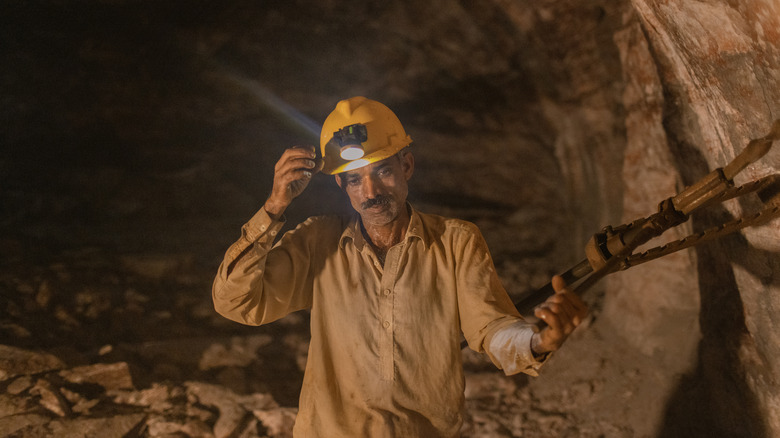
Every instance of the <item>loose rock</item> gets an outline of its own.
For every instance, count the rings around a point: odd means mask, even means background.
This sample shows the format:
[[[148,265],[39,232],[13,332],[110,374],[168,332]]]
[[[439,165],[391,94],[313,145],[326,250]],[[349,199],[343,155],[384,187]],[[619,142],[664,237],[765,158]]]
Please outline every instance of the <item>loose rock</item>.
[[[27,374],[34,374],[58,369],[65,368],[65,363],[55,356],[51,354],[31,351],[9,346],[0,345],[0,381],[6,380],[16,376]]]
[[[7,393],[16,395],[19,394],[33,386],[32,379],[28,376],[23,376],[14,380],[7,388]]]
[[[126,389],[133,388],[132,378],[127,363],[120,362],[112,364],[97,364],[78,367],[67,370],[60,371],[59,375],[69,382],[76,383],[91,383],[100,385],[107,390]]]
[[[49,423],[46,428],[49,435],[38,435],[34,432],[26,436],[55,436],[59,438],[77,438],[90,437],[113,438],[123,438],[144,420],[146,414],[130,414],[128,415],[120,415],[104,418],[88,418],[69,420],[56,420]],[[39,427],[37,431],[44,432]]]
[[[40,404],[47,409],[60,417],[64,417],[71,414],[71,410],[67,401],[59,391],[48,381],[44,379],[39,379],[30,391],[31,394],[35,394],[40,396]]]
[[[297,409],[281,407],[279,408],[264,410],[254,410],[253,414],[263,425],[266,429],[267,435],[273,438],[287,438],[292,437],[292,430],[297,413]]]

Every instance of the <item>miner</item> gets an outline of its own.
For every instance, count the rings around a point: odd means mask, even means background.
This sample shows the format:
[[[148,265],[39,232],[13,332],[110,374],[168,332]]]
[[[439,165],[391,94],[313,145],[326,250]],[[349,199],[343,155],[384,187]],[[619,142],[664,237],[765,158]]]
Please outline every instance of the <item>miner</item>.
[[[324,122],[320,140],[322,161],[318,160],[313,147],[294,147],[286,150],[276,164],[272,192],[261,209],[243,226],[240,239],[230,246],[219,268],[212,291],[215,308],[224,317],[248,325],[267,324],[297,310],[310,309],[311,339],[294,432],[299,437],[457,437],[463,421],[464,385],[460,341],[462,334],[472,349],[484,353],[508,375],[522,372],[535,375],[548,353],[557,349],[588,312],[584,303],[564,285],[559,276],[552,279],[556,292],[534,314],[548,325],[541,331],[520,316],[499,280],[485,240],[473,223],[420,212],[407,202],[408,182],[414,173],[414,157],[409,147],[411,140],[393,112],[383,104],[360,96],[340,101]],[[313,216],[274,242],[285,220],[283,213],[318,171],[333,175],[356,212],[348,216]]]

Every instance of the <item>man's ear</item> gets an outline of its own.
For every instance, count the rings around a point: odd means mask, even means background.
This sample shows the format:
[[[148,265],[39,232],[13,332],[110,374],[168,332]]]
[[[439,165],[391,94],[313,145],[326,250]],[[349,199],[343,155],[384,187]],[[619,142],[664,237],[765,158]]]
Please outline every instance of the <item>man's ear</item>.
[[[336,174],[335,173],[334,178],[338,186],[342,189],[343,189],[341,176],[340,174]]]
[[[405,177],[406,181],[410,180],[414,172],[414,157],[411,151],[406,150],[401,153],[401,162]]]

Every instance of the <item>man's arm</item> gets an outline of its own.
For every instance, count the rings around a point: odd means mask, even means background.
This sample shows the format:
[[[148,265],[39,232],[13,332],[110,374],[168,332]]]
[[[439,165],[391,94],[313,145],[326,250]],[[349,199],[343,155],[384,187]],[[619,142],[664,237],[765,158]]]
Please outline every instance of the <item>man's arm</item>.
[[[567,288],[560,277],[552,281],[557,293],[538,308],[535,315],[549,325],[541,331],[534,325],[522,318],[501,284],[485,241],[478,229],[474,226],[463,235],[468,237],[460,246],[458,276],[461,325],[469,345],[477,351],[485,351],[494,363],[508,374],[522,372],[535,375],[547,353],[556,350],[584,318],[587,308],[581,300]]]
[[[457,250],[457,277],[460,320],[463,333],[470,347],[476,351],[487,353],[495,365],[509,374],[523,372],[534,375],[541,363],[537,361],[531,349],[531,341],[534,334],[538,329],[532,324],[524,320],[515,307],[500,281],[486,243],[481,233],[475,225],[467,223],[462,232],[458,233],[459,241],[454,245]]]
[[[534,375],[548,355],[559,348],[566,339],[583,320],[587,314],[587,307],[581,299],[568,288],[561,277],[555,276],[551,281],[556,294],[547,300],[535,310],[535,315],[548,325],[540,331],[535,325],[531,325],[524,321],[502,327],[490,334],[486,339],[486,349],[493,362],[505,371],[507,375],[523,372]]]
[[[212,288],[212,296],[216,311],[231,320],[252,325],[267,323],[310,305],[310,296],[306,293],[307,277],[310,255],[304,240],[300,238],[290,238],[285,245],[281,245],[271,254],[273,242],[283,224],[282,215],[294,198],[301,194],[308,184],[313,174],[319,170],[313,147],[297,147],[286,150],[276,165],[272,192],[262,209],[243,226],[241,238],[228,249],[220,266]]]

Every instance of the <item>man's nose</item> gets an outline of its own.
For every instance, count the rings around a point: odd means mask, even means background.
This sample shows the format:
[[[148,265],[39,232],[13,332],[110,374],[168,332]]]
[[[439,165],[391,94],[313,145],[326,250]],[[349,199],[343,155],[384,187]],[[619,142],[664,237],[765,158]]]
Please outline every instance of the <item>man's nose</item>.
[[[379,194],[381,194],[381,184],[376,180],[374,176],[368,176],[363,183],[363,194],[366,199],[371,199],[375,198]]]

